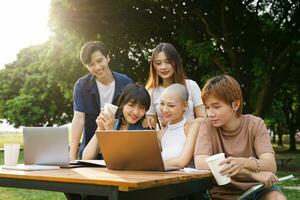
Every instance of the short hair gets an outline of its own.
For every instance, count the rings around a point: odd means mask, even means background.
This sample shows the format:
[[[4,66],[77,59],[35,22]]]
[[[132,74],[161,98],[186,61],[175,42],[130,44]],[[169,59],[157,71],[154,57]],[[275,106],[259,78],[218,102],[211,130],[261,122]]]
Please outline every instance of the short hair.
[[[166,93],[177,94],[180,99],[180,101],[185,102],[183,101],[188,101],[189,95],[189,93],[185,85],[179,84],[180,83],[175,83],[171,85],[166,88],[163,93]]]
[[[147,81],[146,86],[147,89],[151,88],[155,88],[162,84],[162,79],[159,77],[157,72],[155,68],[155,58],[156,60],[158,54],[162,52],[165,53],[166,56],[171,63],[174,69],[173,80],[174,83],[180,83],[184,85],[185,85],[185,78],[186,78],[183,66],[182,65],[182,61],[179,54],[176,49],[172,44],[168,43],[159,43],[155,48],[152,53],[150,64],[149,76]]]
[[[120,122],[124,124],[125,122],[125,118],[123,114],[123,107],[128,103],[138,104],[145,107],[145,113],[146,115],[146,111],[149,109],[151,101],[150,96],[148,92],[143,85],[142,85],[138,83],[131,83],[133,84],[129,84],[123,88],[121,95],[119,96],[118,103],[118,108],[117,112],[118,118],[120,121]],[[145,117],[145,114],[139,121],[138,123],[141,123]]]
[[[85,65],[89,64],[91,60],[91,56],[94,52],[99,51],[106,57],[107,57],[108,53],[108,51],[104,43],[100,41],[91,41],[89,42],[88,42],[82,46],[80,54],[80,61],[81,61],[83,65]]]
[[[207,81],[202,90],[201,95],[202,99],[204,103],[204,105],[206,100],[209,96],[213,96],[218,99],[223,101],[231,106],[234,101],[238,100],[240,101],[240,105],[237,111],[237,117],[241,116],[243,108],[243,98],[240,85],[239,84],[234,78],[228,75],[219,75],[221,76],[216,76],[208,80]]]

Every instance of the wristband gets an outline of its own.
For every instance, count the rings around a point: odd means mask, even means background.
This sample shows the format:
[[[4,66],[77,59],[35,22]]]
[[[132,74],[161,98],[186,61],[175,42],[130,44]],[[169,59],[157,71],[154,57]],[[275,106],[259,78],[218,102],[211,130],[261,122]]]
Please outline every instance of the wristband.
[[[250,157],[249,159],[251,159],[255,161],[256,163],[256,167],[255,171],[256,173],[260,171],[260,161],[254,157]]]

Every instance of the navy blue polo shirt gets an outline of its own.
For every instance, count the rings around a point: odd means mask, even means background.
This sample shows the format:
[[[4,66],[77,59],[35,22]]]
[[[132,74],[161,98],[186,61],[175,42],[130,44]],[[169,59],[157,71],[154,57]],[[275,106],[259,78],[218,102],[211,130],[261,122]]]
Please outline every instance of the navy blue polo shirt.
[[[100,112],[100,98],[97,86],[95,76],[90,73],[85,76],[80,78],[75,84],[74,89],[74,111],[82,112],[85,113],[84,133],[82,142],[80,146],[79,153],[79,157],[81,160],[82,152],[83,150],[93,136],[97,128],[96,119]],[[112,104],[116,105],[118,98],[121,93],[123,88],[128,84],[133,82],[127,75],[115,72],[112,73],[115,79],[115,89],[113,97]]]

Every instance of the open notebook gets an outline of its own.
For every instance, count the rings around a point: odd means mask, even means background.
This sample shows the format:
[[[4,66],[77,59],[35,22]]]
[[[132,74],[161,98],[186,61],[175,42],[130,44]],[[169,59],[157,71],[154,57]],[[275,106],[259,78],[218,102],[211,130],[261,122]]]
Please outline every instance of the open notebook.
[[[79,164],[80,166],[80,164],[90,166],[90,165],[95,166],[100,166],[105,167],[106,165],[104,160],[73,160],[75,161],[70,161],[70,165],[75,165]]]
[[[257,190],[262,187],[263,187],[263,184],[259,184],[255,185],[250,188],[240,196],[239,200],[243,199],[244,198],[253,192]],[[294,177],[293,175],[287,175],[289,176],[282,177],[278,179],[278,182],[282,182],[286,180],[290,179]]]

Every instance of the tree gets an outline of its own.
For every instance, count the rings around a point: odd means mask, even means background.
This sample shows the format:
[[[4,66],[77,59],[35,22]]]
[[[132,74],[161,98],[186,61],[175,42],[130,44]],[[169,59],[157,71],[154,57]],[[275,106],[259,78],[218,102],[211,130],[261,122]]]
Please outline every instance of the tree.
[[[113,69],[127,74],[136,81],[145,82],[148,74],[148,59],[154,46],[161,42],[171,42],[181,54],[188,77],[198,82],[200,86],[211,76],[222,73],[230,74],[240,82],[245,100],[245,112],[254,113],[275,123],[284,122],[284,126],[288,126],[291,134],[299,121],[299,107],[297,103],[299,96],[298,78],[300,74],[298,69],[300,44],[299,35],[299,18],[300,2],[295,0],[282,1],[278,0],[251,0],[237,1],[221,0],[211,1],[195,0],[181,1],[167,0],[163,1],[153,0],[130,1],[118,0],[114,1],[102,0],[66,0],[62,1],[51,0],[50,22],[52,29],[55,34],[44,46],[28,48],[19,54],[17,62],[9,65],[0,74],[2,84],[0,84],[0,117],[8,117],[8,106],[15,107],[19,101],[27,102],[36,101],[32,97],[42,94],[49,98],[55,96],[59,101],[46,101],[39,106],[45,110],[42,105],[54,105],[46,113],[47,117],[36,119],[45,124],[61,123],[70,120],[72,115],[72,89],[76,80],[86,72],[79,62],[79,53],[81,45],[89,40],[99,39],[105,42],[110,50],[113,59],[110,65]],[[40,86],[47,88],[38,90],[29,88]],[[43,116],[42,112],[37,111],[38,115]],[[12,123],[17,120],[10,117]],[[284,102],[291,102],[288,106]],[[30,80],[36,83],[25,82]],[[65,113],[59,113],[63,109]],[[281,120],[283,115],[285,120]]]
[[[17,61],[13,63],[6,65],[6,69],[0,71],[0,118],[5,118],[16,127],[21,126],[49,126],[65,124],[71,120],[73,113],[73,106],[72,89],[75,82],[78,78],[84,74],[84,69],[80,63],[78,58],[80,43],[80,39],[68,35],[68,39],[65,39],[63,43],[57,38],[50,40],[44,44],[30,47],[22,50],[18,55]]]

